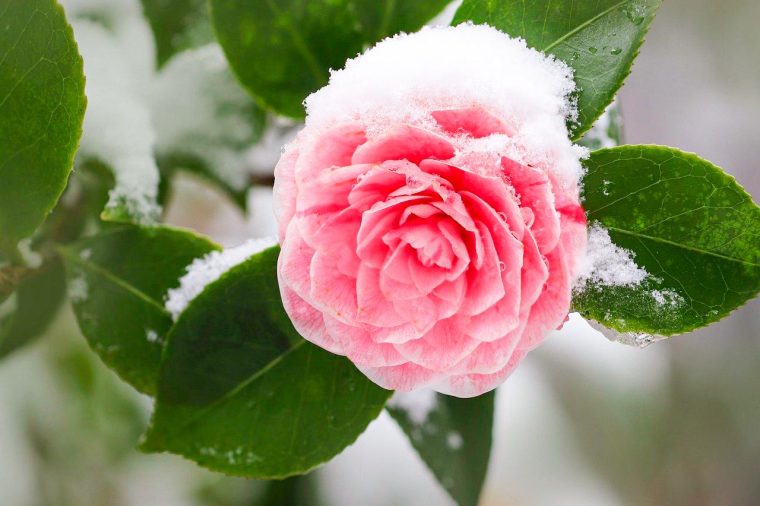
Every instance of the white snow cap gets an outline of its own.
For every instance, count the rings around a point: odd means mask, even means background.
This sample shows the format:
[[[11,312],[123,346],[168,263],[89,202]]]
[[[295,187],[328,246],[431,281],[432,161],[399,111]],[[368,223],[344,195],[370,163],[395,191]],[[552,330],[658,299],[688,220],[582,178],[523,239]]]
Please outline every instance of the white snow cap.
[[[201,258],[195,260],[187,269],[186,273],[179,281],[179,286],[169,290],[166,296],[165,307],[172,315],[175,321],[190,303],[194,299],[210,284],[215,281],[232,268],[244,262],[257,253],[277,244],[275,238],[261,238],[250,240],[239,246],[221,251],[214,251]]]
[[[333,71],[329,84],[306,98],[307,127],[320,129],[348,121],[358,121],[366,127],[370,136],[382,133],[387,128],[402,122],[434,130],[438,127],[429,113],[435,110],[480,106],[505,121],[517,131],[514,136],[495,136],[492,146],[496,146],[501,154],[522,163],[540,166],[553,170],[566,181],[576,182],[581,172],[580,158],[587,152],[569,141],[566,120],[578,114],[569,96],[575,88],[571,69],[562,62],[528,47],[523,39],[514,39],[487,25],[462,24],[454,27],[427,27],[414,34],[402,34],[384,40],[368,51],[347,63],[343,70]],[[467,153],[468,145],[457,145],[461,155]]]

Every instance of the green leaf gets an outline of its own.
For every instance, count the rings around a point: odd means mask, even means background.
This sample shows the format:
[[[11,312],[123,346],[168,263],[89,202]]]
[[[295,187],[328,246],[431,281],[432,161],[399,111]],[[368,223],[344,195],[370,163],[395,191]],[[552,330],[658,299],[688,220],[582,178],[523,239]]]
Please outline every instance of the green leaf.
[[[0,0],[0,140],[0,238],[7,242],[29,236],[41,224],[52,209],[66,186],[81,133],[86,101],[82,63],[71,29],[60,6],[53,0]]]
[[[154,394],[164,339],[173,322],[170,314],[164,307],[163,299],[168,290],[177,286],[188,265],[195,259],[217,249],[216,245],[187,231],[165,227],[120,226],[62,249],[68,275],[69,293],[80,328],[90,345],[107,365],[113,369],[125,380],[141,392]]]
[[[58,258],[53,258],[38,269],[33,271],[23,279],[14,293],[0,305],[0,358],[4,357],[43,334],[55,316],[63,300],[65,291],[65,283],[63,266]]]
[[[454,24],[465,22],[486,23],[503,31],[511,36],[524,38],[528,45],[548,54],[552,54],[573,68],[578,90],[578,123],[571,126],[574,141],[579,139],[610,104],[629,73],[651,23],[663,0],[535,0],[528,2],[524,0],[465,0],[455,15]]]
[[[413,0],[393,0],[386,2],[370,0],[252,0],[245,2],[233,0],[210,0],[212,20],[217,36],[235,73],[250,92],[268,106],[287,116],[302,118],[304,114],[302,103],[305,97],[328,83],[329,69],[341,69],[347,59],[355,56],[366,46],[398,30],[415,31],[450,2],[442,0],[419,1]]]
[[[390,0],[386,1],[368,0],[353,0],[352,4],[361,24],[364,39],[368,44],[400,32],[410,32],[417,31],[429,20],[436,17],[452,0]]]
[[[208,468],[230,474],[258,478],[280,478],[303,473],[332,458],[353,442],[378,415],[391,393],[373,384],[346,359],[323,350],[302,339],[295,330],[283,308],[276,280],[276,266],[279,248],[274,247],[258,254],[234,268],[206,288],[184,311],[170,333],[162,367],[155,413],[143,448],[148,451],[168,451],[182,455]]]
[[[459,506],[477,506],[483,484],[487,473],[491,447],[495,395],[493,391],[475,398],[463,399],[438,394],[434,394],[436,401],[427,413],[418,413],[419,406],[408,407],[404,401],[395,402],[395,397],[386,408],[409,437],[410,442],[444,488]],[[411,400],[418,394],[404,394]]]
[[[574,307],[585,316],[617,331],[671,336],[705,326],[724,317],[756,295],[760,289],[760,210],[734,179],[712,164],[696,156],[673,148],[654,146],[623,146],[594,152],[586,162],[587,173],[584,179],[584,204],[590,223],[597,222],[608,230],[613,243],[634,253],[636,264],[650,274],[640,285],[634,287],[589,285],[574,296]]]
[[[210,25],[208,14],[207,0],[141,0],[144,14],[148,20],[154,35],[156,46],[158,67],[162,66],[176,53],[211,42],[213,38],[213,31]]]

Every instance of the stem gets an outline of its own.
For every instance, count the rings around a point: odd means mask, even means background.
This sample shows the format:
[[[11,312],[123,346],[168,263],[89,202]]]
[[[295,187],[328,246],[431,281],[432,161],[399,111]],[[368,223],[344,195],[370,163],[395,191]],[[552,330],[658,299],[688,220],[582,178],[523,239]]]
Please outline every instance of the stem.
[[[274,176],[266,174],[255,174],[251,176],[250,181],[251,186],[266,187],[273,187],[274,183]]]
[[[26,267],[17,265],[7,265],[7,266],[0,268],[0,301],[4,300],[13,293],[24,278],[32,272],[32,270]]]

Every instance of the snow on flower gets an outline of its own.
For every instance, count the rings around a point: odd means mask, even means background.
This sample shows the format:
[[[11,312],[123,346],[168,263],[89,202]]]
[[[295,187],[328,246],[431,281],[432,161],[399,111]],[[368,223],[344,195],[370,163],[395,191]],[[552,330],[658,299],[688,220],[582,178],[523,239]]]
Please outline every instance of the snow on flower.
[[[306,99],[307,125],[285,151],[276,169],[275,204],[281,246],[278,273],[284,305],[297,329],[307,339],[332,352],[348,356],[366,376],[385,388],[408,392],[424,387],[462,397],[477,396],[501,384],[527,353],[565,320],[570,304],[571,284],[586,245],[586,223],[577,192],[581,158],[587,152],[569,142],[565,122],[576,115],[569,97],[574,87],[569,67],[488,26],[462,25],[456,27],[432,28],[387,39],[332,74],[329,84]]]

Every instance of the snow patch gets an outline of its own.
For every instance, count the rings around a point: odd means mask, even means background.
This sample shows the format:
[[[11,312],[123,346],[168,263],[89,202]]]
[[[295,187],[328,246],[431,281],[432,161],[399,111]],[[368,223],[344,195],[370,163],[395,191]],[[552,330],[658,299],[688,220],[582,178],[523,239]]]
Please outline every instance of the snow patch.
[[[388,403],[390,407],[404,411],[411,422],[415,425],[422,425],[427,421],[429,414],[437,407],[437,397],[435,392],[430,389],[421,389],[416,391],[401,393],[399,392],[395,393]]]
[[[260,238],[250,240],[239,246],[221,251],[214,251],[201,258],[197,259],[187,268],[186,273],[179,281],[179,286],[168,291],[165,300],[165,307],[171,314],[175,321],[191,302],[195,298],[210,284],[218,279],[225,273],[234,267],[244,262],[257,253],[277,244],[275,238]]]
[[[581,263],[574,286],[574,290],[583,290],[587,285],[604,286],[626,286],[631,287],[639,285],[649,275],[646,271],[635,264],[633,252],[617,246],[611,241],[608,231],[596,222],[588,229],[588,241],[586,254]]]
[[[72,9],[74,13],[82,14],[83,18],[74,18],[71,23],[84,61],[84,69],[87,76],[86,89],[88,104],[78,159],[96,159],[106,164],[113,172],[117,185],[110,191],[107,209],[119,214],[126,213],[138,222],[151,223],[160,215],[160,208],[157,201],[159,174],[154,158],[155,134],[151,121],[151,116],[143,97],[151,76],[153,63],[152,36],[144,22],[139,18],[127,15],[118,18],[110,29],[85,17],[91,13],[85,9],[87,2],[73,2],[74,6],[85,10]],[[128,2],[121,2],[128,11]]]
[[[450,449],[454,450],[458,450],[463,446],[463,440],[462,435],[455,431],[451,431],[447,436],[447,445]]]
[[[32,250],[32,238],[27,238],[20,241],[17,246],[20,254],[26,266],[32,269],[36,269],[42,266],[43,262],[43,256],[39,253]]]

